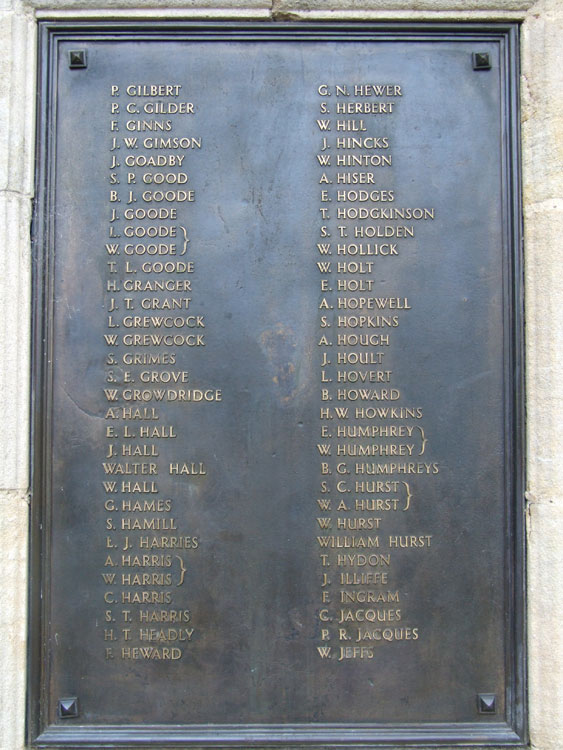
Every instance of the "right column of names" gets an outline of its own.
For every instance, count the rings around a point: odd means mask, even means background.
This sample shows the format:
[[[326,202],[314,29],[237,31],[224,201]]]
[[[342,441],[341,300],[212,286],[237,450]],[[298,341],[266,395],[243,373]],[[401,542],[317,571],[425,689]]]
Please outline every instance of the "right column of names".
[[[417,477],[439,475],[439,464],[432,460],[431,439],[426,429],[424,408],[402,390],[400,365],[406,358],[397,355],[397,332],[407,327],[416,307],[402,281],[390,292],[390,281],[399,278],[392,265],[405,257],[415,241],[424,236],[424,224],[435,220],[435,208],[405,205],[393,175],[393,119],[400,116],[401,101],[408,93],[396,83],[353,83],[319,84],[316,119],[319,210],[318,241],[314,250],[319,276],[318,340],[320,375],[318,436],[319,480],[314,527],[319,558],[318,654],[320,658],[341,661],[374,659],[386,644],[424,639],[424,629],[409,612],[402,590],[407,584],[400,572],[403,555],[422,556],[437,542],[430,529],[409,529],[409,513],[415,504],[429,501],[417,495]]]

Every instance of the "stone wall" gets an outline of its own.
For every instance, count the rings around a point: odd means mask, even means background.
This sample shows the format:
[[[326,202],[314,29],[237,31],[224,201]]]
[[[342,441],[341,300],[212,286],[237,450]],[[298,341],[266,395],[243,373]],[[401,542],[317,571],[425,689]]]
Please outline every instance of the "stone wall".
[[[482,21],[511,20],[522,22],[521,90],[525,273],[527,408],[527,490],[529,710],[532,747],[538,750],[562,750],[563,738],[563,544],[563,382],[561,362],[563,358],[563,277],[561,261],[563,226],[563,55],[563,0],[375,0],[169,0],[165,8],[156,0],[0,0],[0,260],[0,397],[2,401],[2,429],[0,433],[0,568],[2,572],[2,597],[0,605],[0,750],[22,750],[25,746],[27,547],[29,495],[30,311],[30,224],[33,189],[36,19],[40,17],[83,18],[220,18],[290,20],[317,20]]]

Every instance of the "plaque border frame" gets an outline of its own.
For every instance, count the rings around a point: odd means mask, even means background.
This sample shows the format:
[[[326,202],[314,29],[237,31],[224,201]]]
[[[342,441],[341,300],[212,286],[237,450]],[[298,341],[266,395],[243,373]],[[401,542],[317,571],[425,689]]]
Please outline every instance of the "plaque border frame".
[[[28,744],[40,748],[180,748],[239,747],[332,748],[482,748],[526,747],[528,740],[526,674],[526,626],[524,482],[525,467],[523,238],[520,171],[519,91],[519,24],[515,22],[404,22],[292,21],[76,20],[42,18],[38,23],[38,84],[36,140],[35,196],[31,229],[32,257],[31,472],[30,552],[28,596],[29,620],[26,731]],[[48,569],[50,520],[49,507],[52,389],[51,369],[54,239],[53,221],[56,109],[53,105],[59,41],[117,41],[133,36],[136,40],[237,41],[396,41],[423,40],[498,41],[505,75],[501,78],[502,149],[503,267],[505,271],[503,325],[506,333],[504,358],[505,426],[506,595],[510,605],[505,615],[505,648],[507,721],[456,723],[382,723],[146,725],[47,725],[45,708],[48,647],[44,625],[48,609],[49,583],[44,571]]]

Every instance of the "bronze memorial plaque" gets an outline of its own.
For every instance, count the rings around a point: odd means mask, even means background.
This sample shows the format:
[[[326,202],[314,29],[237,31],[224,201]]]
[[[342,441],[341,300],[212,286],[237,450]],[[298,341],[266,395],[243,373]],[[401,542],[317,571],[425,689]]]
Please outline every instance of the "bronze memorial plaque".
[[[511,25],[155,24],[42,21],[40,27],[40,107],[34,235],[34,431],[29,733],[35,745],[67,747],[272,746],[523,746],[525,739],[523,624],[520,210],[517,159],[517,28]]]

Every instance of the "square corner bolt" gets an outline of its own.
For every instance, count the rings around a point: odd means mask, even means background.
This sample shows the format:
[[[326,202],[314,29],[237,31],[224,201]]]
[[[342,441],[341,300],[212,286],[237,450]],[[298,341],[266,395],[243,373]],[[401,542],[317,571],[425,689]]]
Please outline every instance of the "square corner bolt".
[[[472,53],[473,67],[474,70],[490,70],[492,66],[491,65],[490,57],[489,53],[483,52],[476,52]]]
[[[496,714],[496,694],[478,694],[477,699],[478,705],[478,709],[479,713],[484,714]]]
[[[58,712],[59,718],[64,719],[71,718],[75,718],[79,716],[78,702],[78,698],[74,697],[69,698],[64,698],[59,700],[58,705]]]
[[[87,55],[86,50],[70,50],[68,54],[69,58],[69,69],[82,69],[87,68]]]

